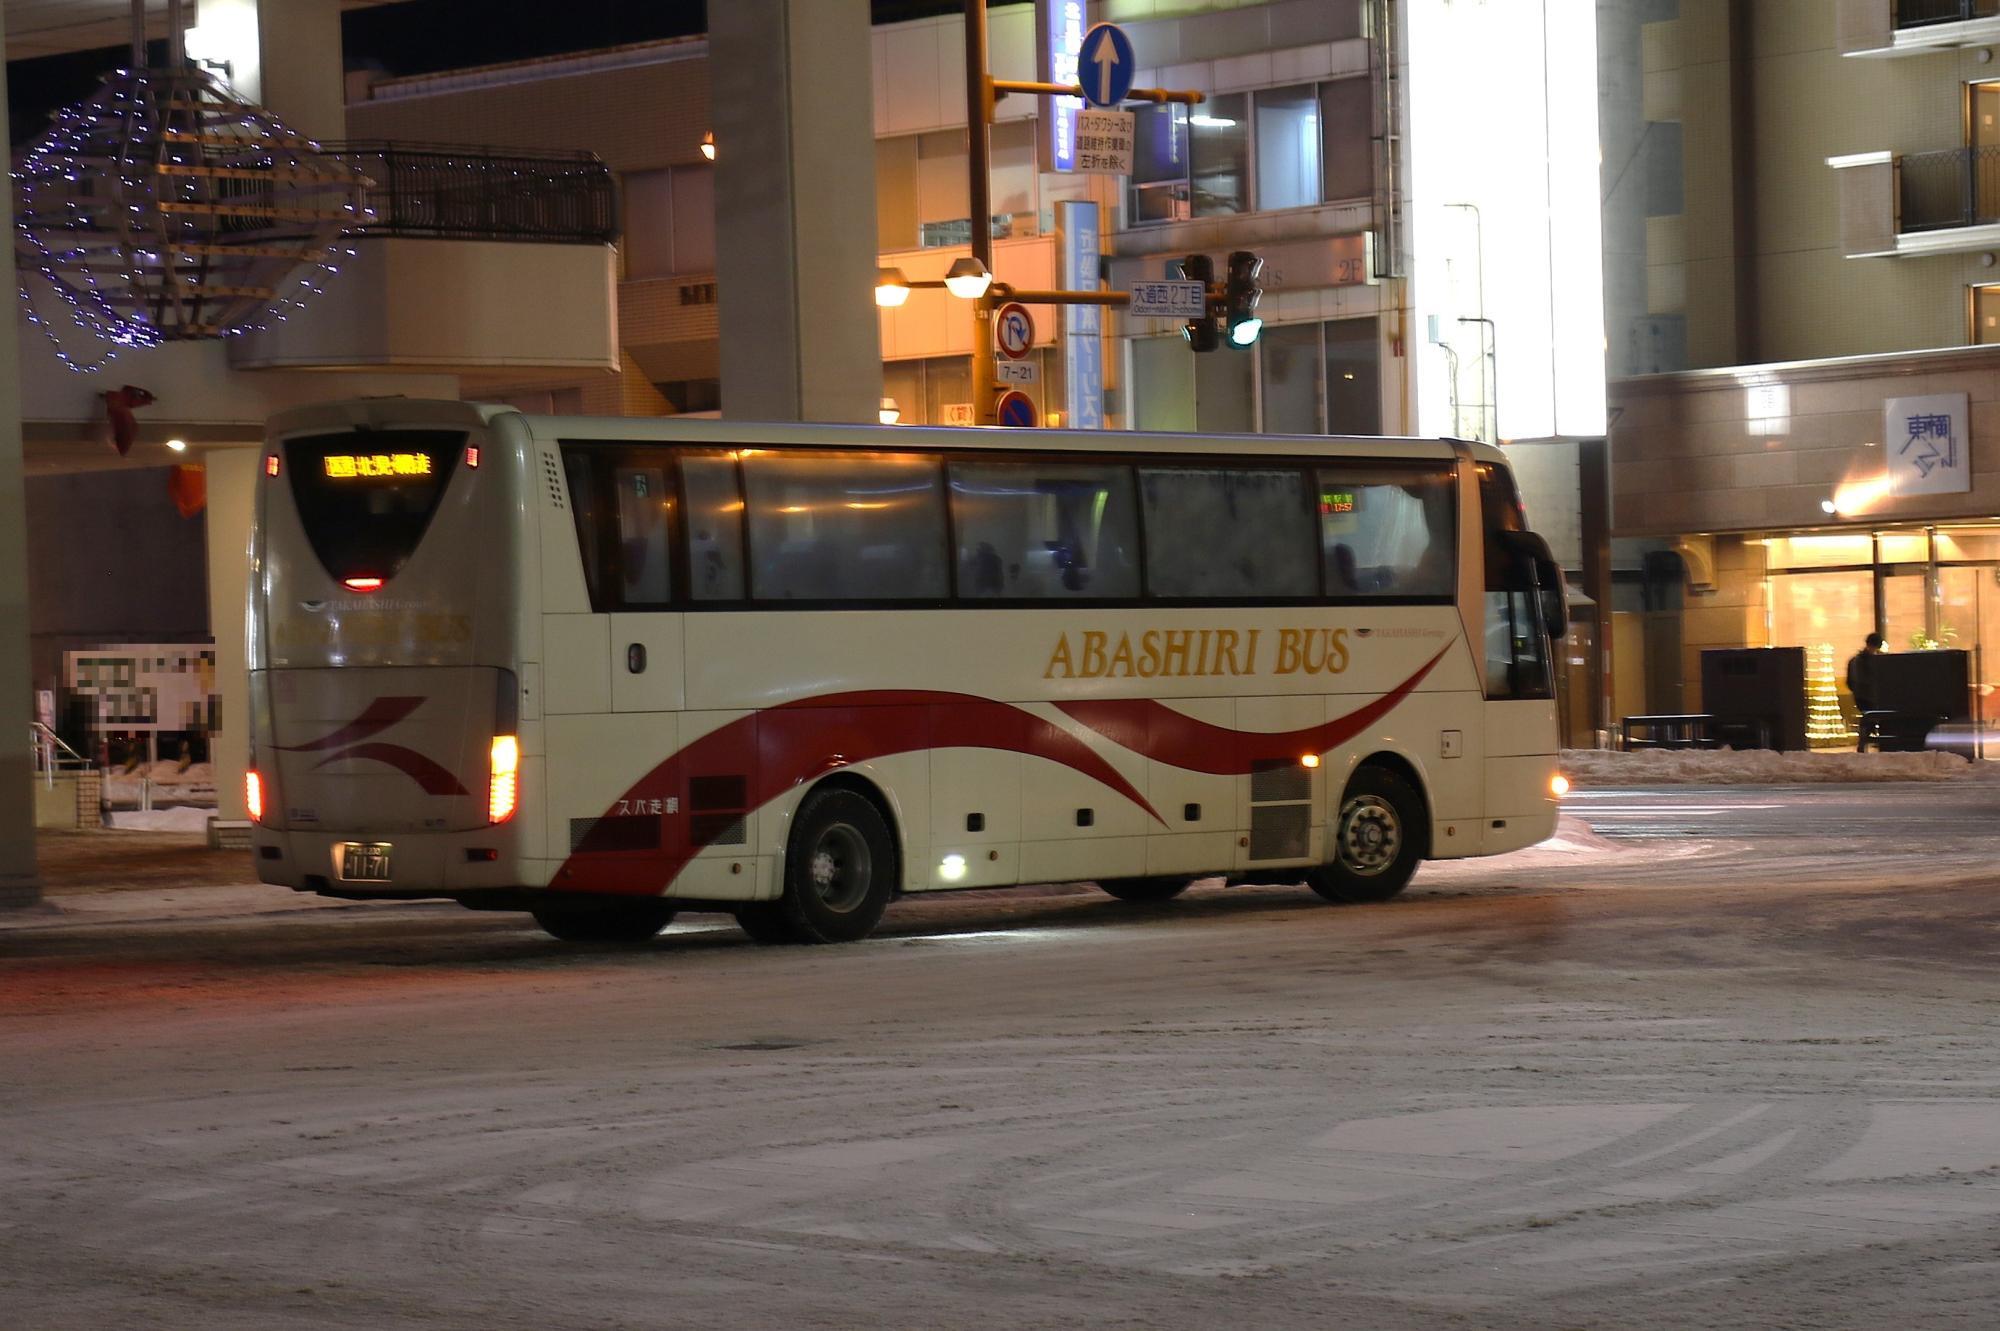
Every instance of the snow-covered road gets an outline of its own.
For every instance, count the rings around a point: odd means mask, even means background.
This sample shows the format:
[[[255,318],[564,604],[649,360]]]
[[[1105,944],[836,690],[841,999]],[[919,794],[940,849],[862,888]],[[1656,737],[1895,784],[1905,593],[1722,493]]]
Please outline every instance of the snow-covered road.
[[[715,918],[692,917],[639,951],[565,949],[510,919],[421,906],[50,915],[0,936],[0,1325],[12,1327],[1155,1327],[1990,1327],[2000,1321],[2000,922],[1993,786],[1626,792],[1579,800],[1556,843],[1504,860],[1430,866],[1395,904],[1332,909],[1299,888],[1206,886],[1162,907],[1128,907],[1083,888],[905,902],[870,944],[814,950],[756,948]]]

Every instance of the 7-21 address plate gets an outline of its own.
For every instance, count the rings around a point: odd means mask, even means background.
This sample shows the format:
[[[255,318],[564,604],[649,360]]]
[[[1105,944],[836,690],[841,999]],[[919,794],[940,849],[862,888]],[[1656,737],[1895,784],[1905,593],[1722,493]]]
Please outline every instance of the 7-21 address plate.
[[[343,843],[342,848],[342,861],[341,878],[346,881],[362,881],[385,882],[390,881],[390,863],[391,845],[387,843]]]

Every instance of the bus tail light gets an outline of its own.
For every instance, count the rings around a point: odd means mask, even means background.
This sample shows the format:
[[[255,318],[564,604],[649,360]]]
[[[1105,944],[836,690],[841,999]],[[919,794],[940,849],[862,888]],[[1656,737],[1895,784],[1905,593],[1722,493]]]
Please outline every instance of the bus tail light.
[[[252,822],[262,823],[264,811],[263,784],[260,775],[255,769],[245,771],[245,797],[247,813]]]
[[[496,825],[508,821],[517,809],[519,750],[517,737],[513,735],[499,735],[492,740],[491,749],[489,794],[489,822]]]

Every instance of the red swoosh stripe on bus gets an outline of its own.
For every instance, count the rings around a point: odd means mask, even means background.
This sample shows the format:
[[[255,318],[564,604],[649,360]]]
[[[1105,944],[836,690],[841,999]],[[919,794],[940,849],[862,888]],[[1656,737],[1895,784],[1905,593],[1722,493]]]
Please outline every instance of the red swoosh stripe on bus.
[[[829,770],[880,757],[930,748],[989,748],[1047,758],[1090,776],[1130,799],[1164,827],[1165,821],[1137,789],[1078,737],[1021,708],[965,695],[919,691],[862,691],[797,700],[727,723],[656,766],[604,815],[640,800],[683,798],[690,774],[744,773],[751,783],[745,809],[756,810],[784,791]],[[1336,720],[1294,732],[1245,732],[1209,725],[1149,699],[1057,704],[1061,710],[1118,745],[1152,760],[1210,774],[1243,775],[1258,761],[1326,751],[1359,734],[1397,706],[1444,659],[1448,646],[1384,696]],[[629,894],[663,893],[697,852],[711,844],[721,828],[655,854],[592,855],[588,836],[551,879],[551,888]],[[693,809],[684,808],[675,830],[691,827]]]
[[[423,697],[394,696],[374,698],[360,716],[321,738],[303,744],[274,747],[286,752],[307,752],[339,747],[371,736],[391,727],[411,714],[427,700]]]
[[[462,796],[471,794],[449,770],[422,754],[400,745],[376,742],[354,745],[330,754],[315,765],[315,770],[346,759],[367,759],[393,767],[411,777],[427,794]]]
[[[677,831],[693,827],[695,813],[687,801],[689,777],[713,774],[742,774],[749,780],[745,810],[757,810],[780,794],[827,771],[878,758],[927,749],[961,747],[1010,751],[1061,763],[1111,788],[1166,826],[1143,793],[1081,739],[1049,721],[1011,705],[954,693],[886,690],[843,693],[793,701],[724,724],[655,767],[605,813],[639,801],[682,799],[682,816],[667,825]],[[589,838],[554,874],[552,888],[647,895],[664,891],[694,855],[708,846],[723,828],[707,825],[705,832],[651,854],[625,852],[601,858],[590,853]]]
[[[1357,736],[1396,707],[1442,661],[1448,646],[1394,689],[1365,706],[1320,725],[1287,732],[1239,731],[1204,722],[1151,699],[1089,700],[1054,704],[1060,711],[1117,744],[1172,767],[1214,775],[1245,775],[1258,763],[1324,753]]]

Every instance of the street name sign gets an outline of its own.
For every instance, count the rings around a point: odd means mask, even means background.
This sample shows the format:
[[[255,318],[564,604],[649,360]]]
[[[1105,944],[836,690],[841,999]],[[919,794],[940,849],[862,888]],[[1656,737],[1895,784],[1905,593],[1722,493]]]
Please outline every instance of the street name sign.
[[[1131,297],[1127,312],[1129,316],[1180,319],[1200,319],[1206,314],[1206,290],[1203,282],[1190,280],[1134,281],[1130,288]]]

